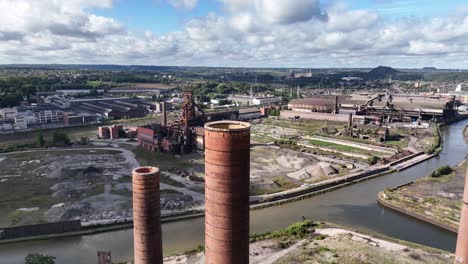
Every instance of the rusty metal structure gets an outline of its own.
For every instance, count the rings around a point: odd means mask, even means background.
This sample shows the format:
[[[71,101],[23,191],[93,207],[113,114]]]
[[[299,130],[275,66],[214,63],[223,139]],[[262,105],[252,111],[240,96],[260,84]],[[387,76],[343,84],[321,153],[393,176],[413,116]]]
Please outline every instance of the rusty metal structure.
[[[458,234],[455,255],[455,259],[454,264],[468,264],[468,170],[466,171],[465,180],[464,191],[462,201],[462,205],[460,219]]]
[[[133,197],[133,212],[134,234],[134,254],[135,264],[163,264],[161,227],[160,212],[160,173],[158,168],[154,167],[140,167],[133,170],[132,175]]]
[[[205,264],[241,264],[249,262],[249,203],[250,147],[250,124],[237,121],[218,121],[205,124],[205,251]]]
[[[195,103],[193,95],[191,91],[184,93],[184,102],[182,108],[182,112],[177,120],[169,124],[167,118],[167,106],[165,102],[162,103],[162,110],[163,114],[161,124],[154,124],[138,127],[138,146],[151,151],[159,151],[177,153],[183,152],[186,153],[190,153],[196,149],[196,133],[194,127],[201,126],[205,123],[206,119],[204,111]]]

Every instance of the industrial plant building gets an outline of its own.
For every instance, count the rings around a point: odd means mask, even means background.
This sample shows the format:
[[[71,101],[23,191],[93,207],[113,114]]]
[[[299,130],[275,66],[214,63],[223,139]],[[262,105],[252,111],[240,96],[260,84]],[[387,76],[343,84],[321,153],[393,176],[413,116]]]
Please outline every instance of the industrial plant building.
[[[288,109],[281,111],[281,117],[285,118],[294,119],[301,118],[305,119],[339,121],[346,122],[347,119],[346,114],[353,114],[352,119],[353,123],[365,124],[372,123],[379,125],[384,122],[410,122],[420,120],[432,120],[438,122],[456,115],[460,102],[454,95],[443,95],[439,94],[435,95],[396,94],[382,93],[373,94],[365,93],[357,93],[350,96],[314,96],[307,98],[292,100],[288,105]]]
[[[194,101],[192,92],[185,92],[183,100],[183,104],[181,108],[182,113],[179,119],[168,124],[167,119],[167,111],[171,104],[165,102],[161,103],[163,117],[163,121],[159,124],[151,124],[137,128],[138,146],[150,151],[157,151],[178,153],[182,151],[186,153],[199,150],[203,150],[205,143],[204,138],[205,132],[203,126],[206,122],[210,122],[224,120],[247,120],[261,117],[260,109],[256,107],[251,108],[205,113]]]

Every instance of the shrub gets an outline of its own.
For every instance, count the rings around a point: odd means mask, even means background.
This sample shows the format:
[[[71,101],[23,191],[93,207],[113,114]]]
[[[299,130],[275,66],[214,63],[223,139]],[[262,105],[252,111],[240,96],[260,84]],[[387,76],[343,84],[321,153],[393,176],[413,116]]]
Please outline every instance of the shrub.
[[[25,258],[25,264],[55,264],[55,257],[53,256],[46,255],[35,253],[29,253]]]
[[[37,147],[41,147],[41,148],[45,146],[45,142],[46,143],[42,133],[43,132],[39,132],[36,137],[36,143]]]
[[[376,156],[372,156],[367,160],[368,164],[373,165],[377,163],[378,159]]]
[[[450,166],[446,165],[440,167],[431,173],[430,177],[435,178],[441,177],[442,176],[447,175],[453,172],[453,170]]]
[[[70,145],[70,140],[67,134],[63,132],[62,132],[57,131],[53,133],[52,142],[53,146],[66,146]]]

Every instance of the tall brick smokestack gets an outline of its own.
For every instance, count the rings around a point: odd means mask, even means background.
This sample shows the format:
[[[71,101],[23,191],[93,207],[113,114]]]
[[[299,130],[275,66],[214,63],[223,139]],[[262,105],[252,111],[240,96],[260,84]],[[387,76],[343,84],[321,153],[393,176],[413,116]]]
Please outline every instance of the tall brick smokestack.
[[[134,232],[134,252],[135,264],[162,264],[162,242],[161,231],[160,208],[160,190],[159,186],[160,174],[159,169],[154,167],[140,167],[133,170],[132,176],[133,194],[133,210]]]
[[[167,114],[166,103],[164,100],[162,103],[162,113],[163,111],[162,120],[162,126],[165,127],[167,126]]]
[[[468,264],[468,168],[465,175],[465,182],[462,203],[459,228],[456,247],[455,258],[455,262],[453,263],[460,264]]]
[[[219,121],[205,124],[205,241],[205,264],[243,264],[249,262],[249,195],[250,153],[250,124],[236,121]]]

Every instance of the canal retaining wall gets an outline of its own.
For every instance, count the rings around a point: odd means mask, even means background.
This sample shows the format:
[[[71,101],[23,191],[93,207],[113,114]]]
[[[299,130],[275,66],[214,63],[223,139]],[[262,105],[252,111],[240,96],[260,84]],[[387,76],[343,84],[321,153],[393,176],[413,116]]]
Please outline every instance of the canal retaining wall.
[[[14,239],[28,237],[33,236],[37,236],[53,234],[57,234],[69,232],[73,232],[80,231],[82,228],[80,220],[73,220],[69,221],[65,221],[49,223],[29,225],[0,228],[0,240],[7,239]]]

